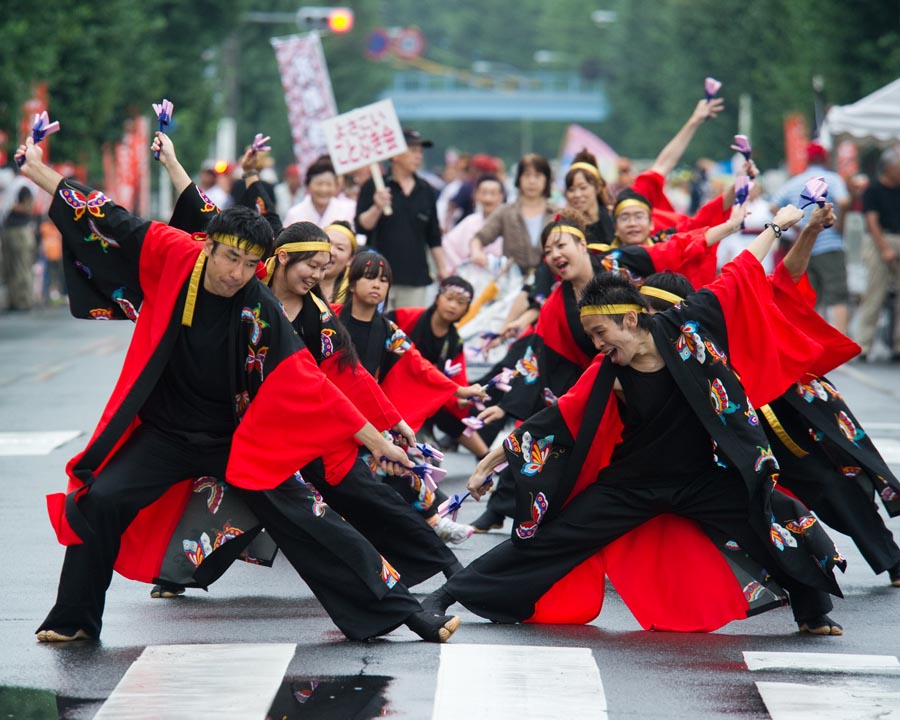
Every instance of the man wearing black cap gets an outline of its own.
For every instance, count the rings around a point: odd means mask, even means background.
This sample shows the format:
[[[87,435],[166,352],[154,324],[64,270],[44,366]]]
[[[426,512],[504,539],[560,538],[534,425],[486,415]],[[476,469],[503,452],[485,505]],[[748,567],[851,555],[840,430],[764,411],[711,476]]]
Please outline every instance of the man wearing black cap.
[[[391,288],[390,297],[393,307],[421,307],[427,305],[426,290],[431,283],[425,247],[430,250],[436,266],[439,279],[446,275],[434,189],[416,173],[422,162],[424,148],[434,145],[417,131],[405,128],[404,135],[408,150],[391,159],[391,171],[385,178],[385,189],[377,191],[371,178],[360,188],[356,212],[356,227],[367,234],[369,246],[383,254],[391,265],[395,282]],[[384,211],[387,207],[391,208],[390,215]]]

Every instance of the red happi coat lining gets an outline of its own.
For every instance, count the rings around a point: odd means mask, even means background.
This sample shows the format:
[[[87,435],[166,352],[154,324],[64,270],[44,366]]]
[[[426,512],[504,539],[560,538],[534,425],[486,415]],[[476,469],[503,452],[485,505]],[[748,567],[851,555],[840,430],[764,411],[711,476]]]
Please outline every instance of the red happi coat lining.
[[[395,320],[398,326],[409,336],[424,312],[425,308],[399,308],[394,311]],[[458,353],[450,359],[451,363],[460,365],[462,369],[459,373],[451,378],[458,385],[464,387],[470,385],[467,374],[467,368],[464,350],[460,349]],[[444,409],[459,419],[463,419],[469,415],[468,406],[461,407],[454,396],[449,399],[444,405]]]
[[[233,436],[226,477],[229,483],[249,489],[273,489],[300,467],[328,452],[334,466],[347,472],[355,459],[356,446],[350,437],[366,423],[363,417],[318,368],[309,352],[302,349],[284,360],[269,373]],[[151,223],[145,237],[140,259],[140,279],[145,298],[120,377],[87,447],[101,435],[132,389],[158,347],[175,311],[177,300],[203,246],[198,243],[184,241],[191,236],[159,223]],[[148,583],[157,577],[165,549],[192,489],[188,479],[173,486],[160,499],[140,512],[124,534],[115,568],[121,575]],[[65,494],[48,495],[48,511],[59,541],[66,545],[81,543],[65,517]],[[140,423],[136,416],[108,454],[92,472],[97,475]],[[67,463],[68,493],[83,487],[73,471],[84,455],[85,450]]]
[[[579,347],[574,338],[568,322],[561,282],[551,292],[541,309],[535,328],[535,333],[540,336],[546,346],[571,362],[583,368],[587,368],[592,359]]]
[[[645,247],[656,272],[669,271],[683,274],[691,283],[694,288],[700,288],[712,282],[716,275],[717,255],[716,245],[709,246],[705,238],[706,227],[677,233],[668,237],[665,241]]]
[[[745,619],[748,607],[741,588],[722,554],[693,521],[666,513],[652,519],[611,543],[554,584],[535,605],[535,612],[527,622],[583,624],[595,618],[603,606],[605,573],[608,577],[643,629],[683,631],[712,631],[736,619]],[[609,401],[586,459],[579,472],[570,500],[596,479],[597,474],[608,462],[622,429],[615,401]],[[559,409],[573,438],[577,436],[588,399],[603,358],[599,355],[572,389],[559,399]],[[702,579],[702,599],[690,593],[684,570],[686,558],[690,558],[691,574]]]
[[[718,225],[728,220],[731,208],[724,208],[721,194],[700,207],[694,216],[689,216],[676,211],[664,192],[665,178],[657,172],[649,170],[639,174],[630,188],[645,197],[652,204],[652,234],[673,228],[678,232],[686,232]]]
[[[417,433],[427,419],[441,407],[451,401],[460,386],[436,368],[421,355],[410,341],[411,347],[401,354],[396,362],[379,382],[381,389],[408,425]],[[343,306],[335,303],[334,310],[339,315]]]
[[[345,395],[377,430],[384,431],[395,426],[402,419],[399,413],[370,373],[358,363],[354,367],[340,368],[340,351],[322,361],[320,368],[337,388]]]
[[[808,371],[811,375],[822,376],[856,356],[861,350],[860,346],[828,323],[814,310],[816,295],[805,273],[796,284],[781,262],[769,278],[773,289],[774,301],[782,313],[792,325],[823,346],[824,352],[817,362]]]

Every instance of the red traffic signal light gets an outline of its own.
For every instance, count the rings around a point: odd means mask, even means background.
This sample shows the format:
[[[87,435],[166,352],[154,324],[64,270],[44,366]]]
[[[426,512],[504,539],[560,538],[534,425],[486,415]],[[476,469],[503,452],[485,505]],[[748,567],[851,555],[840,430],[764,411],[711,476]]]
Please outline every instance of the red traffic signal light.
[[[328,28],[334,33],[340,34],[348,32],[353,28],[354,16],[353,11],[348,8],[340,7],[332,10],[328,16]]]
[[[345,7],[317,6],[312,7],[308,6],[298,9],[296,16],[297,25],[301,28],[309,31],[328,32],[340,34],[349,32],[353,28],[354,15],[352,9]]]

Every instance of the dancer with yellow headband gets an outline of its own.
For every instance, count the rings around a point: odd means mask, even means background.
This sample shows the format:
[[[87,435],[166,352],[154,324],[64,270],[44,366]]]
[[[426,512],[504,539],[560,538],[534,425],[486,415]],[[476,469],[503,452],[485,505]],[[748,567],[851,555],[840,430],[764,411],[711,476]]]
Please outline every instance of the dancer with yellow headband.
[[[266,280],[281,303],[291,324],[310,349],[316,362],[335,385],[379,431],[393,430],[411,448],[416,442],[415,433],[373,377],[361,364],[353,340],[338,316],[321,296],[318,284],[323,276],[330,258],[330,243],[324,231],[311,223],[301,222],[287,226],[277,238],[274,256],[267,262]],[[423,518],[391,487],[376,480],[366,463],[358,458],[350,469],[337,472],[326,455],[322,463],[300,469],[302,476],[320,492],[324,500],[365,536],[401,574],[406,585],[411,587],[442,571],[449,573],[458,566],[458,561]],[[417,479],[413,477],[398,478],[398,483],[408,485]]]
[[[778,310],[759,262],[774,241],[775,231],[767,228],[715,283],[667,312],[653,315],[636,287],[618,274],[604,273],[592,279],[579,301],[584,329],[604,358],[559,403],[528,420],[477,466],[467,486],[474,497],[483,497],[490,474],[505,458],[517,478],[516,522],[512,538],[479,558],[425,600],[427,610],[442,611],[458,600],[474,612],[497,622],[561,621],[568,610],[578,610],[568,621],[587,622],[600,608],[581,605],[584,596],[562,581],[598,551],[637,526],[667,511],[694,519],[722,540],[723,549],[740,548],[770,573],[753,575],[751,567],[732,574],[742,582],[715,582],[714,606],[729,610],[701,628],[684,627],[677,609],[651,608],[673,630],[710,630],[727,620],[781,605],[787,590],[800,631],[840,634],[840,626],[827,616],[832,606],[827,593],[840,594],[832,569],[846,564],[829,541],[815,545],[801,530],[803,506],[789,503],[795,517],[783,520],[781,499],[772,500],[778,467],[745,392],[764,398],[779,394],[792,383],[798,369],[812,366],[824,353],[821,345],[792,327]],[[782,354],[769,343],[753,343],[748,337],[791,332],[790,351]],[[790,205],[775,215],[780,227],[794,225],[803,214]],[[698,584],[705,599],[710,591],[701,570]],[[673,561],[681,557],[680,548],[672,547]],[[743,368],[740,380],[734,366]]]
[[[357,237],[348,221],[338,220],[325,226],[324,230],[331,242],[331,260],[325,269],[325,273],[319,285],[322,296],[330,303],[342,304],[347,301],[348,274],[347,270],[350,262],[358,250],[358,242]]]
[[[607,188],[607,184],[598,167],[595,156],[585,149],[576,154],[565,176],[565,194],[567,206],[580,212],[586,216],[585,233],[589,244],[596,243],[612,243],[614,231],[612,218],[609,208],[612,204]]]
[[[100,192],[65,179],[42,162],[42,152],[30,138],[18,150],[24,174],[54,197],[50,212],[77,264],[69,282],[71,310],[75,316],[132,319],[136,325],[121,376],[86,450],[71,461],[69,493],[51,496],[47,503],[60,543],[67,545],[56,603],[36,633],[39,642],[60,643],[99,638],[106,593],[114,569],[132,579],[150,583],[167,563],[182,562],[198,586],[217,577],[218,558],[225,566],[245,549],[261,522],[346,636],[360,640],[389,632],[403,623],[426,640],[442,642],[452,634],[460,620],[427,615],[382,556],[337,514],[316,505],[314,491],[291,476],[297,468],[316,462],[328,447],[330,461],[341,467],[353,466],[359,441],[385,460],[385,472],[401,472],[410,464],[404,451],[386,440],[326,378],[284,316],[278,302],[254,277],[258,263],[272,250],[271,227],[256,211],[236,206],[212,217],[207,236],[199,237],[135,217]],[[212,493],[203,523],[183,526],[178,519],[196,492]],[[234,499],[244,502],[256,518],[236,515],[216,512]],[[222,539],[213,549],[210,537]]]

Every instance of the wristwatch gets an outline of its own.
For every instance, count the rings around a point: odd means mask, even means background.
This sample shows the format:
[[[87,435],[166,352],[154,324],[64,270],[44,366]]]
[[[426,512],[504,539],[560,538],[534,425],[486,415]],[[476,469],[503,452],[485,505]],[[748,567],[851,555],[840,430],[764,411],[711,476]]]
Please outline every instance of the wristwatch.
[[[783,232],[782,228],[778,225],[774,223],[767,223],[764,225],[764,229],[771,228],[775,235],[775,239],[780,239]]]

